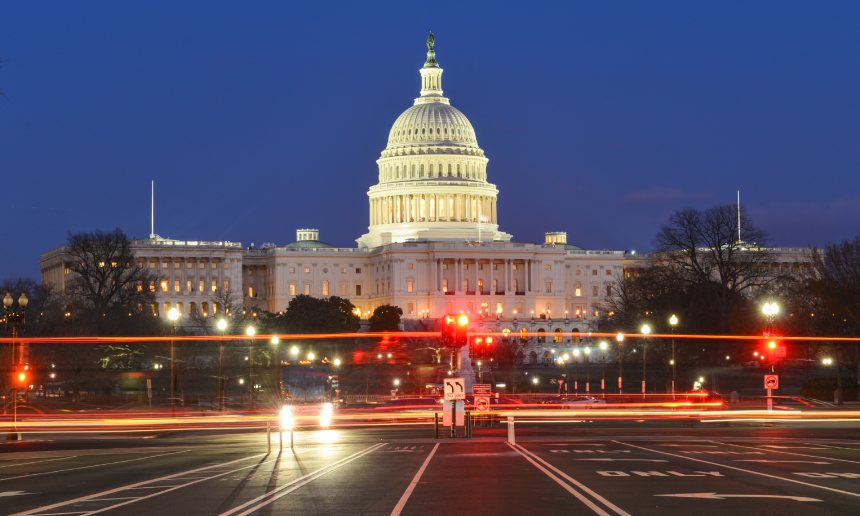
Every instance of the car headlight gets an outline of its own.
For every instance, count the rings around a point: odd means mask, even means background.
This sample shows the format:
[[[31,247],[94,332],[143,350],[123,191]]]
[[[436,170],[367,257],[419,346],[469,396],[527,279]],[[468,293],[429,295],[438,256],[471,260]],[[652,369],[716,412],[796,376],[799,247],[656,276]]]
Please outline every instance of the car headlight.
[[[291,407],[286,405],[281,408],[280,413],[280,424],[282,430],[292,430],[294,427],[294,419]]]
[[[319,422],[321,427],[326,428],[330,426],[332,421],[333,411],[333,407],[332,403],[327,403],[322,404],[320,412],[320,418]]]

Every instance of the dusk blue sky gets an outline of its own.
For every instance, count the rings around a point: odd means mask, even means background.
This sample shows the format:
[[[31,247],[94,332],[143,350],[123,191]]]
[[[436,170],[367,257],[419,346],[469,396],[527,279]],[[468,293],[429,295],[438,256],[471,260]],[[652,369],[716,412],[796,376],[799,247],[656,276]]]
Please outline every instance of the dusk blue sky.
[[[347,247],[368,228],[367,188],[377,181],[376,161],[395,118],[417,97],[427,29],[434,30],[446,97],[469,117],[490,160],[488,176],[499,188],[499,225],[518,241],[541,241],[545,230],[566,230],[571,241],[588,248],[649,249],[660,226],[674,209],[734,202],[737,188],[752,219],[769,234],[771,244],[790,246],[818,245],[860,235],[860,2],[440,2],[55,2],[4,2],[0,16],[0,92],[0,189],[4,218],[0,228],[0,277],[37,276],[39,254],[64,242],[69,232],[119,227],[135,238],[149,233],[149,180],[156,179],[156,233],[173,238],[289,243],[297,227],[318,227],[324,241]]]

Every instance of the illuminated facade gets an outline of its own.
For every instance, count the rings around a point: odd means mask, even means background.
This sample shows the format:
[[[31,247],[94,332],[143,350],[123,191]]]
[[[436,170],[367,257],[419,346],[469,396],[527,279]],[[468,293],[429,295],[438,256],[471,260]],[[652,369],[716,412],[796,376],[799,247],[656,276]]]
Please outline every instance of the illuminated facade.
[[[406,326],[449,313],[464,312],[472,314],[473,326],[486,329],[518,331],[527,325],[530,331],[589,331],[599,305],[613,282],[623,274],[624,251],[588,250],[568,244],[566,232],[549,232],[544,243],[517,243],[499,229],[497,211],[498,189],[487,180],[487,160],[469,120],[442,95],[442,76],[431,37],[424,66],[419,71],[422,83],[418,99],[395,120],[378,161],[378,183],[368,190],[369,224],[367,233],[357,239],[358,247],[340,248],[322,242],[316,229],[298,229],[296,241],[280,247],[269,243],[257,249],[244,248],[237,242],[184,242],[156,237],[133,241],[134,253],[156,275],[157,311],[164,317],[168,305],[180,307],[186,321],[199,321],[216,314],[226,298],[235,297],[233,305],[276,312],[284,310],[295,296],[305,294],[318,297],[337,296],[348,298],[366,317],[379,305],[390,304],[402,307]],[[65,280],[61,247],[44,254],[40,263],[44,282],[62,287]]]

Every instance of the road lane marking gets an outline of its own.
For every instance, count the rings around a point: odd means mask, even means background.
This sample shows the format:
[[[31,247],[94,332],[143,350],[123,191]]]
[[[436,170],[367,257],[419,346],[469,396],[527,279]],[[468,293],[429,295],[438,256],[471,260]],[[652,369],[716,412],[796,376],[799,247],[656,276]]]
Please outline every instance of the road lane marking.
[[[842,446],[838,446],[826,444],[821,444],[818,446],[822,446],[826,448],[833,449],[839,449],[853,451],[860,451],[860,448],[851,448]]]
[[[821,502],[822,500],[814,498],[797,496],[775,495],[749,494],[719,494],[714,491],[709,493],[687,493],[665,494],[659,494],[653,496],[664,497],[693,498],[698,499],[723,500],[730,498],[763,498],[786,499],[801,502]]]
[[[146,460],[159,457],[189,452],[190,450],[182,450],[179,451],[153,455],[145,457],[139,457],[137,458],[85,466],[64,469],[21,475],[12,477],[0,478],[0,482],[19,479],[71,471],[75,471],[117,464]]]
[[[48,459],[29,462],[23,463],[12,464],[8,465],[0,466],[0,468],[4,468],[15,467],[34,464],[54,461],[68,459],[72,458],[76,458],[78,456],[66,456],[64,457],[52,458]]]
[[[437,450],[440,444],[436,443],[409,484],[395,507],[392,511],[391,516],[398,516],[400,515],[408,500],[418,483],[421,477],[428,466],[433,456]]]
[[[37,493],[32,493],[24,491],[7,491],[3,492],[0,492],[0,498],[25,495],[35,494]]]
[[[634,458],[630,459],[625,459],[603,458],[587,458],[583,459],[573,459],[579,461],[598,461],[609,462],[628,461],[651,462],[660,462],[664,463],[669,461],[668,460],[660,459],[638,459]]]
[[[528,461],[578,499],[592,509],[595,513],[608,516],[608,513],[562,480],[562,478],[587,493],[600,502],[607,508],[611,510],[620,516],[630,516],[630,514],[621,509],[617,506],[580,482],[571,477],[545,460],[521,446],[506,443],[512,448],[523,456]]]
[[[793,455],[824,460],[832,461],[847,462],[856,464],[860,464],[860,461],[858,461],[813,455],[773,449],[763,449],[759,448],[728,443],[721,443],[722,445],[744,448],[764,451],[773,453],[777,453]]]
[[[656,450],[632,444],[619,441],[614,441],[616,443],[651,452],[670,456],[687,460],[699,462],[719,467],[726,468],[751,474],[807,486],[856,497],[860,497],[860,493],[851,492],[838,489],[779,476],[738,467],[709,461],[702,459],[682,455],[678,455],[660,450]]]
[[[261,495],[241,505],[220,514],[220,516],[229,516],[237,513],[241,516],[245,516],[257,511],[320,477],[368,454],[386,445],[388,443],[378,443],[356,453],[320,468],[313,472],[293,480]]]
[[[805,463],[823,465],[828,465],[832,463],[821,461],[792,460],[779,460],[757,459],[736,459],[732,462],[745,462],[768,463]]]
[[[76,504],[86,502],[125,491],[135,490],[147,484],[164,481],[210,469],[217,468],[245,460],[249,460],[255,458],[264,456],[267,454],[258,454],[224,463],[219,463],[187,471],[164,476],[123,486],[81,497],[17,513],[11,516],[27,516],[37,514],[44,516],[56,513],[45,513],[45,511]],[[143,496],[139,496],[129,497],[133,501],[138,501],[168,492],[166,491]],[[237,469],[219,474],[208,478],[214,478],[218,476],[230,474]],[[100,511],[128,504],[124,503],[101,509]],[[72,514],[81,514],[89,511],[77,511]],[[191,485],[200,481],[184,484]]]

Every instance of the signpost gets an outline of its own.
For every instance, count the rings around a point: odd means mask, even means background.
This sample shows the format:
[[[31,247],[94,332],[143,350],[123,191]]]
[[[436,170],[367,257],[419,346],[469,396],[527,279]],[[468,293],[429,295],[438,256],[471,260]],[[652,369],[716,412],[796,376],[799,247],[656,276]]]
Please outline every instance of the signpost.
[[[779,379],[778,375],[772,374],[768,374],[764,376],[764,387],[767,391],[767,407],[768,411],[773,411],[773,406],[772,391],[779,388]]]
[[[479,412],[489,412],[490,408],[490,402],[488,397],[483,397],[475,396],[475,410]]]
[[[462,378],[446,378],[444,381],[444,401],[465,400],[466,395],[465,388],[465,380]]]
[[[451,426],[451,437],[456,437],[456,426],[465,426],[464,409],[464,401],[466,397],[465,386],[466,384],[464,378],[445,378],[443,388],[444,392],[443,419],[443,426]]]

